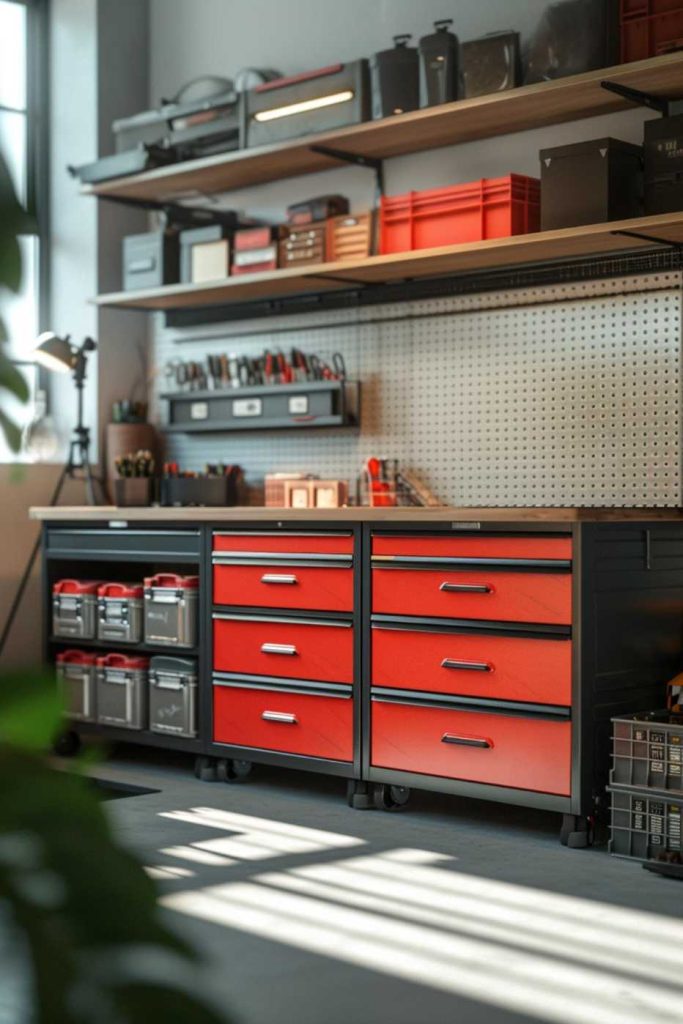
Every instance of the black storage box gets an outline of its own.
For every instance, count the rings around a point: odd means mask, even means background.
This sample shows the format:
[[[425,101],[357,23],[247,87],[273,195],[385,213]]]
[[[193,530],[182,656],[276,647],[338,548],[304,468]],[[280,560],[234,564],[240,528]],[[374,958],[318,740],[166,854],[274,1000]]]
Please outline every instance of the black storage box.
[[[165,506],[202,506],[223,507],[236,505],[238,500],[237,483],[233,475],[223,477],[200,477],[194,478],[172,477],[162,479],[160,483],[160,505]]]
[[[604,138],[541,151],[541,231],[625,219],[640,215],[642,211],[642,148],[616,139]]]
[[[244,94],[246,147],[275,143],[304,135],[333,130],[367,120],[370,114],[368,64],[366,60],[357,60],[267,82]]]
[[[683,210],[683,103],[678,102],[670,104],[671,116],[647,121],[644,127],[644,185],[645,211],[648,215]]]
[[[218,224],[205,227],[188,229],[180,231],[180,283],[201,283],[223,279],[229,276],[230,266],[230,239],[233,233],[232,229],[225,225]]]
[[[158,231],[124,237],[123,242],[122,286],[124,291],[159,287],[165,284],[177,283],[179,275],[179,253],[178,234],[174,231]]]
[[[377,119],[418,109],[419,103],[419,57],[417,49],[406,45],[411,35],[399,35],[394,37],[395,47],[374,54],[370,61],[370,74],[372,94],[372,118]]]
[[[521,77],[521,67],[519,33],[510,31],[495,33],[463,43],[461,49],[461,65],[464,97],[468,98],[506,91],[519,85]]]
[[[619,60],[619,11],[618,0],[560,0],[547,6],[525,49],[524,60],[524,83],[528,84],[565,77],[616,64]]]
[[[457,100],[459,87],[459,44],[457,36],[448,30],[448,26],[452,24],[452,19],[443,19],[434,23],[435,32],[419,39],[419,101],[422,108]]]

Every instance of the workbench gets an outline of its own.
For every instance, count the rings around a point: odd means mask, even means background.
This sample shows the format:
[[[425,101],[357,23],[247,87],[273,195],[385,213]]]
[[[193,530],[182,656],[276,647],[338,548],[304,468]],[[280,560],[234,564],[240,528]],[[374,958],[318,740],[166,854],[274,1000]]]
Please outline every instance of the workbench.
[[[197,736],[191,739],[118,729],[94,723],[70,723],[70,731],[194,753],[199,777],[244,778],[254,762],[317,771],[347,779],[350,806],[394,808],[406,802],[410,786],[554,811],[563,815],[561,839],[570,845],[586,845],[591,820],[604,809],[611,716],[662,706],[665,682],[680,669],[683,655],[683,518],[677,511],[558,509],[354,508],[315,511],[256,508],[164,508],[63,507],[31,509],[32,518],[42,521],[45,655],[51,663],[66,644],[82,646],[50,635],[50,601],[53,582],[65,576],[131,581],[158,572],[190,572],[199,574],[198,676]],[[111,650],[111,641],[82,641],[84,645]]]

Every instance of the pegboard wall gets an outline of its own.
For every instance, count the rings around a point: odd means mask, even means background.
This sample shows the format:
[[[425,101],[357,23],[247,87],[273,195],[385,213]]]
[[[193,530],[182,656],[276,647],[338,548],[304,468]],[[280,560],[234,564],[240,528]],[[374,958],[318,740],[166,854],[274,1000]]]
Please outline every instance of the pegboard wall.
[[[362,381],[360,430],[261,431],[235,434],[167,435],[167,454],[188,469],[201,469],[205,462],[238,462],[244,467],[248,483],[258,489],[266,471],[304,471],[354,482],[368,455],[393,457],[418,474],[444,502],[459,506],[682,506],[681,439],[682,274],[671,273],[439,299],[222,325],[198,331],[165,329],[161,318],[155,320],[153,343],[155,374],[151,412],[161,427],[168,412],[158,394],[169,386],[163,370],[170,359],[203,359],[210,353],[253,354],[293,346],[328,357],[337,350],[343,354],[349,378]]]

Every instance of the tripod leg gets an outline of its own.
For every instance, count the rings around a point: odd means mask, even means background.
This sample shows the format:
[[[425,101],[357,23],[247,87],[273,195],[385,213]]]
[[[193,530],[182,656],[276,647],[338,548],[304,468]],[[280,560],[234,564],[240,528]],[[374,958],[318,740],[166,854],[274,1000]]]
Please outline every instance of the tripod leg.
[[[0,639],[0,657],[3,652],[12,627],[19,609],[24,593],[32,572],[35,561],[41,545],[41,536],[39,532],[13,599]],[[50,501],[50,507],[56,506],[67,475],[69,471],[68,463],[62,470]]]
[[[87,453],[85,451],[82,453],[81,464],[84,474],[88,504],[95,506],[97,504],[95,496],[94,484],[94,480],[91,467]]]

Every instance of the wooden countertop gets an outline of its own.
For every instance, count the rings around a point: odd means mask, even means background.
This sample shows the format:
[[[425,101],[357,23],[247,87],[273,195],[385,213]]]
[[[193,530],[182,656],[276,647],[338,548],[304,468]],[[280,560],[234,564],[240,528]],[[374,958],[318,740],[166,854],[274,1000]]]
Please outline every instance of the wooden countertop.
[[[644,509],[536,508],[463,508],[446,506],[435,508],[378,508],[358,507],[316,510],[269,508],[257,506],[219,507],[156,507],[75,506],[41,507],[30,507],[29,514],[30,519],[54,522],[105,522],[113,520],[129,522],[284,522],[362,522],[371,521],[426,523],[435,522],[511,522],[540,521],[555,522],[596,521],[683,520],[683,509]]]

